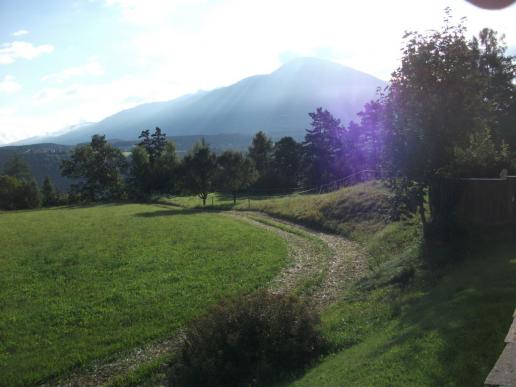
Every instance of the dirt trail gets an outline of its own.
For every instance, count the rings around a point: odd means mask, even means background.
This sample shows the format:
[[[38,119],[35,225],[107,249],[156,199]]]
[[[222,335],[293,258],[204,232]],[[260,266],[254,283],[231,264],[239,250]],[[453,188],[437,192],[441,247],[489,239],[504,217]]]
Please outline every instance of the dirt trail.
[[[366,258],[359,245],[343,237],[315,231],[291,222],[283,221],[260,212],[249,212],[230,211],[222,213],[222,216],[229,216],[255,225],[275,233],[286,241],[291,264],[283,270],[271,283],[270,288],[272,292],[283,293],[294,292],[306,297],[319,309],[334,301],[343,290],[366,272]],[[64,379],[41,384],[45,386],[73,387],[78,386],[103,386],[112,384],[118,376],[125,375],[137,368],[142,364],[158,358],[178,348],[182,337],[181,333],[175,337],[142,346],[120,354],[106,362],[94,362],[90,366],[79,369]]]
[[[340,292],[365,274],[367,267],[366,257],[359,244],[339,236],[316,231],[300,225],[273,217],[259,212],[242,212],[233,211],[225,213],[226,215],[245,220],[279,235],[287,242],[291,265],[283,270],[280,275],[273,280],[271,287],[274,292],[285,293],[297,290],[302,294],[305,289],[307,296],[316,307],[322,307],[336,300]],[[304,285],[304,289],[298,289]]]

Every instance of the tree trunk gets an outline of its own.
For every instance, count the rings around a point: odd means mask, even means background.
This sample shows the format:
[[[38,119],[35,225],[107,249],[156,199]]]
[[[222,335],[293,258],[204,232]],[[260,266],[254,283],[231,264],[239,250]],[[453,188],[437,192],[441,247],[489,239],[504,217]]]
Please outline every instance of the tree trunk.
[[[236,205],[237,193],[235,192],[233,192],[233,195],[234,205]]]
[[[421,203],[419,206],[419,213],[420,217],[423,227],[423,235],[424,237],[428,236],[428,232],[426,216],[424,207],[424,203]]]

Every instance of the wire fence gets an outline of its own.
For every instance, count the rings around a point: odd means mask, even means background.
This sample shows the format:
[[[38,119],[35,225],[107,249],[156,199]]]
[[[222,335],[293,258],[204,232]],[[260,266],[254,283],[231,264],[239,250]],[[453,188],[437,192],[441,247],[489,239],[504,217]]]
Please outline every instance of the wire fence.
[[[335,191],[345,187],[372,180],[379,178],[378,172],[374,170],[361,170],[340,179],[335,180],[325,184],[309,187],[297,187],[289,189],[282,189],[283,193],[279,194],[273,193],[274,189],[248,191],[244,193],[240,193],[237,197],[237,202],[247,201],[249,209],[251,206],[251,200],[277,199],[294,195],[317,194],[327,193]],[[210,206],[232,206],[233,196],[229,193],[222,193],[225,203],[221,203],[220,198],[215,202],[216,195],[210,194],[206,201],[206,205]],[[199,204],[202,204],[202,199],[198,198]],[[169,199],[178,198],[169,195]]]
[[[252,197],[261,196],[280,197],[289,196],[293,194],[307,194],[311,193],[315,194],[326,193],[338,190],[344,187],[375,179],[378,178],[378,173],[374,170],[361,170],[340,179],[335,180],[331,182],[320,185],[309,187],[297,187],[285,190],[287,192],[283,194],[273,194],[267,195],[263,193],[274,191],[274,189],[269,189],[265,191],[248,191],[246,196]]]

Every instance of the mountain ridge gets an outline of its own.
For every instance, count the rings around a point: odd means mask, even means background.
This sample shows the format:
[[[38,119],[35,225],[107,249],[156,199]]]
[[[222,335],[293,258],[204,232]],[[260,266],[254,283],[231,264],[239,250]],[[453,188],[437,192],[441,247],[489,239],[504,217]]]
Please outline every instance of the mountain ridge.
[[[233,133],[249,135],[261,130],[275,136],[290,135],[300,140],[309,124],[308,114],[320,106],[327,109],[345,123],[356,117],[356,113],[360,111],[364,103],[374,98],[377,88],[385,86],[385,82],[366,73],[332,62],[315,58],[298,58],[285,64],[271,73],[250,76],[230,85],[207,91],[202,91],[182,96],[172,100],[146,103],[116,113],[96,123],[82,126],[75,130],[56,136],[42,137],[39,141],[71,145],[87,141],[95,133],[105,134],[108,139],[135,140],[143,128],[161,127],[169,136],[202,135],[211,135]],[[28,144],[25,140],[17,144]]]

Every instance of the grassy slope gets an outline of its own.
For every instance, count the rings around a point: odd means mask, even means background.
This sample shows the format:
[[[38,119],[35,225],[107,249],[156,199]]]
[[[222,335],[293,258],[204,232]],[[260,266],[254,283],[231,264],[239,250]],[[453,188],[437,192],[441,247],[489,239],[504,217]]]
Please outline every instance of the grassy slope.
[[[503,339],[509,326],[516,299],[516,242],[507,237],[501,241],[477,240],[458,243],[456,252],[451,254],[444,249],[426,251],[426,256],[438,261],[445,252],[452,262],[446,266],[430,270],[423,264],[420,229],[415,219],[390,224],[385,221],[388,203],[388,192],[378,183],[367,183],[328,194],[284,197],[251,202],[252,208],[295,221],[340,233],[360,242],[370,255],[370,276],[356,286],[355,291],[324,312],[322,316],[324,335],[340,350],[323,360],[293,384],[302,386],[379,385],[445,385],[480,386],[503,348]],[[407,288],[395,283],[406,268],[415,269],[415,276]],[[248,204],[244,203],[239,206],[244,210]]]
[[[223,209],[253,210],[262,211],[275,216],[313,227],[341,234],[363,243],[372,254],[371,265],[377,266],[391,257],[393,251],[399,251],[399,245],[405,243],[397,234],[403,234],[401,238],[413,241],[419,238],[417,230],[414,226],[414,222],[407,222],[388,225],[386,221],[389,209],[389,192],[380,182],[369,182],[330,193],[318,195],[294,195],[274,197],[253,197],[249,200],[244,196],[238,200],[237,205],[233,206],[232,198],[225,195],[211,194],[207,201],[208,208]],[[202,208],[202,203],[199,198],[192,196],[186,197],[175,197],[165,201],[184,208]],[[392,243],[388,250],[385,250],[385,243]],[[388,238],[395,234],[395,239]]]
[[[323,360],[293,385],[300,386],[326,385],[337,386],[345,381],[345,385],[418,385],[427,386],[440,385],[481,386],[490,369],[503,349],[503,339],[509,327],[516,297],[516,242],[507,242],[497,245],[481,243],[473,247],[475,251],[462,257],[462,261],[451,265],[433,286],[415,285],[403,291],[387,287],[370,292],[365,297],[344,301],[327,311],[324,317],[326,334],[334,343],[343,345],[356,344]]]
[[[0,385],[14,385],[34,382],[90,361],[153,339],[169,336],[180,326],[224,295],[255,289],[270,280],[286,262],[287,248],[279,237],[244,223],[214,214],[194,212],[151,205],[107,205],[88,208],[68,208],[8,213],[0,215],[0,344]]]

